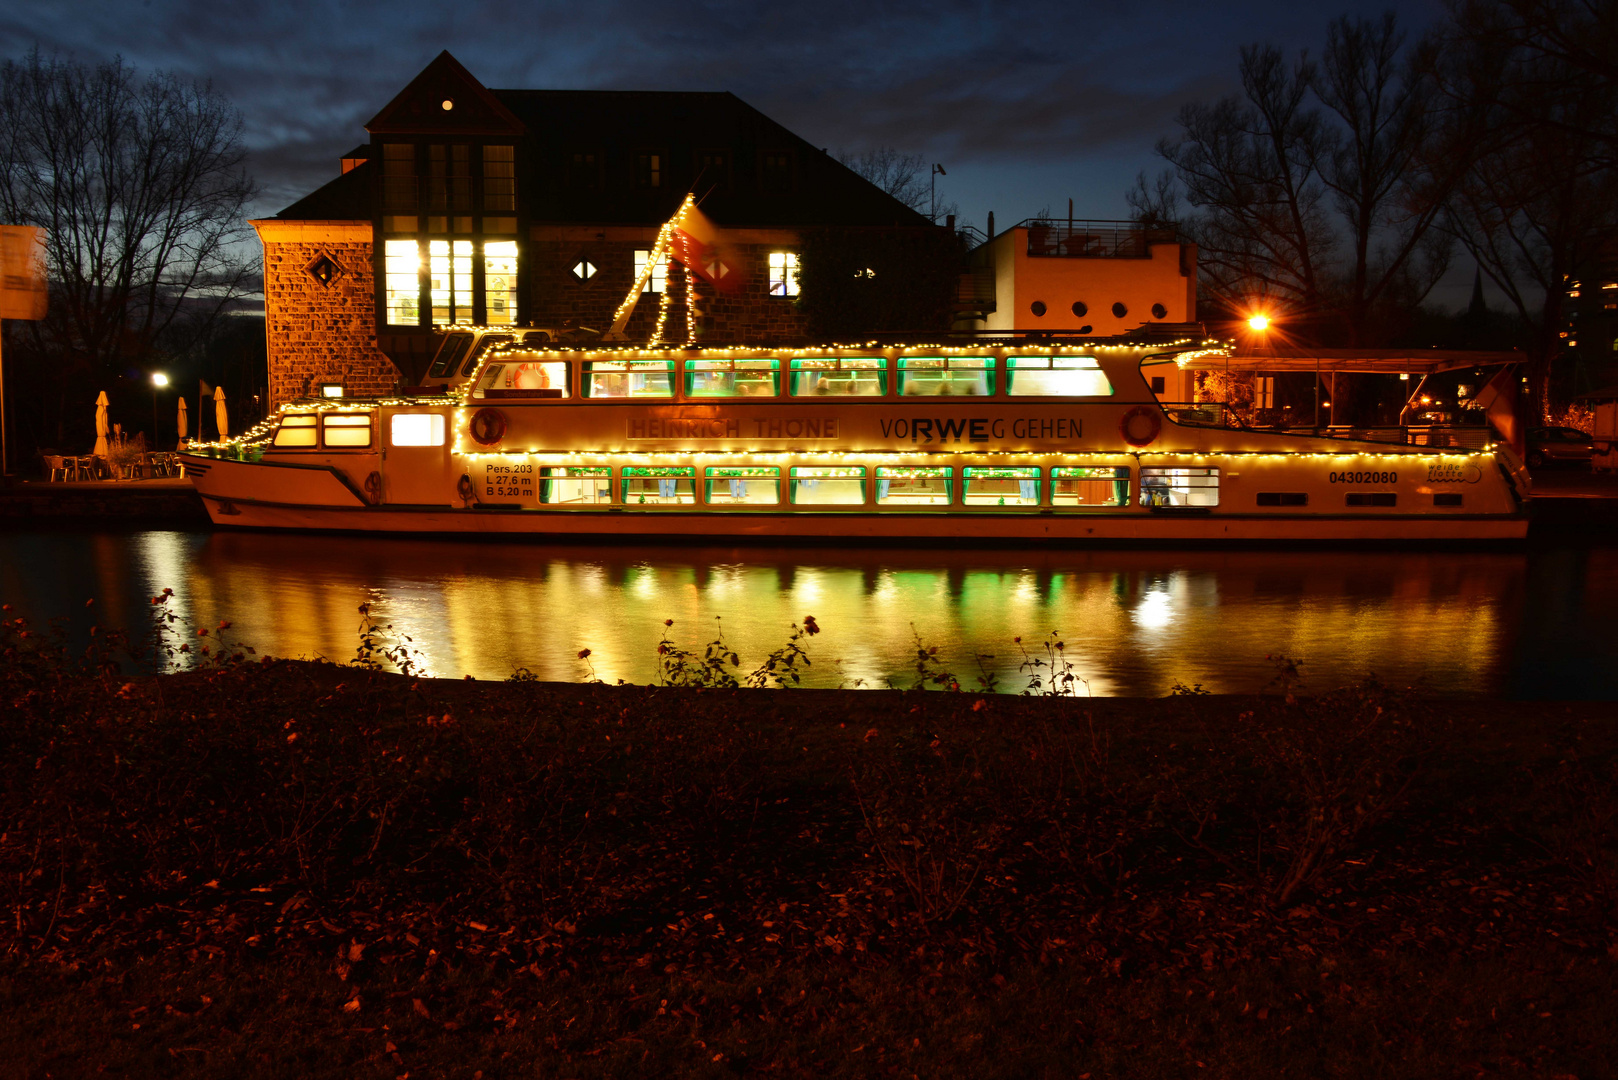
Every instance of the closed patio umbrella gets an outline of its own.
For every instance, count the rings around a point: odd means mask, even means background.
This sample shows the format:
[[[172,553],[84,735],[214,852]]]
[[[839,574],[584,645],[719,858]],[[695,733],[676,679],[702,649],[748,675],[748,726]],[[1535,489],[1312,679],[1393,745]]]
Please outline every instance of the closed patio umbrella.
[[[95,456],[103,457],[107,455],[109,449],[107,436],[110,432],[109,415],[109,399],[103,390],[98,395],[96,402],[95,424],[96,436],[93,452]]]
[[[216,420],[219,438],[223,439],[228,436],[229,425],[225,393],[222,387],[216,387],[214,393]]]
[[[178,440],[180,444],[184,443],[188,434],[188,415],[186,401],[182,393],[178,398],[177,417],[177,426]]]

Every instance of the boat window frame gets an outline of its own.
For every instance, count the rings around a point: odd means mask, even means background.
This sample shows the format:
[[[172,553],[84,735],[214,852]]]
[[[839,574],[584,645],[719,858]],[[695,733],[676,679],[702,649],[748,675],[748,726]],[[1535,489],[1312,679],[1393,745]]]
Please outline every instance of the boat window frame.
[[[777,400],[781,397],[781,369],[779,357],[732,357],[704,358],[698,357],[680,359],[678,380],[681,400],[714,401],[748,401],[756,399]],[[733,387],[737,378],[746,372],[751,380],[757,378],[761,372],[769,386],[769,393],[747,393],[695,392],[693,386],[696,376],[721,374],[729,372]],[[693,364],[714,365],[710,367],[692,368]]]
[[[1139,470],[1139,481],[1137,485],[1137,502],[1140,507],[1155,511],[1210,511],[1220,506],[1221,468],[1212,466],[1152,466],[1142,465]],[[1191,484],[1181,485],[1187,489],[1212,489],[1214,501],[1193,503],[1151,502],[1160,488],[1171,492],[1176,485],[1149,485],[1154,490],[1148,491],[1147,479],[1165,477],[1172,479],[1212,479],[1212,484]]]
[[[860,354],[848,356],[791,356],[785,370],[787,377],[784,397],[799,399],[879,400],[889,397],[892,384],[889,357],[878,354]],[[825,380],[824,372],[876,372],[878,393],[874,394],[815,392],[799,389],[799,374],[819,373],[822,378],[815,380],[816,385]],[[857,374],[851,374],[848,379],[850,386],[862,381]]]
[[[441,448],[447,445],[449,424],[443,411],[411,410],[394,412],[388,415],[389,423],[387,427],[387,444],[389,449],[426,449]],[[427,417],[429,421],[436,420],[437,424],[429,423],[428,428],[437,441],[421,443],[401,443],[396,441],[396,424],[399,418]]]
[[[754,506],[775,507],[781,505],[781,466],[732,465],[728,466],[705,466],[702,475],[703,485],[701,502],[705,505],[731,508]],[[761,487],[767,485],[774,496],[772,500],[752,499],[745,494],[738,498],[734,493],[734,482],[738,479],[745,484],[757,482]],[[714,486],[716,482],[729,482],[733,494],[716,502],[714,498]]]
[[[1049,471],[1049,502],[1054,509],[1066,509],[1087,510],[1091,509],[1114,510],[1127,510],[1132,504],[1132,469],[1126,465],[1119,465],[1071,463],[1066,465],[1052,466]],[[1057,484],[1062,482],[1099,483],[1123,484],[1123,498],[1118,502],[1088,503],[1076,501],[1072,503],[1058,502]],[[1062,476],[1057,474],[1069,472],[1087,472],[1104,470],[1110,472],[1111,476]]]
[[[1039,466],[966,466],[962,468],[961,502],[963,508],[1001,511],[1036,509],[1044,505],[1044,469]],[[1003,494],[999,503],[972,502],[971,482],[975,479],[990,480],[1015,480],[1019,482],[1018,501],[1014,503],[1007,503]],[[1031,501],[1023,494],[1021,484],[1034,483],[1034,493]]]
[[[876,507],[887,512],[947,511],[957,505],[956,500],[955,466],[876,466],[873,475],[873,494]],[[882,485],[884,481],[891,483],[895,479],[919,479],[943,479],[944,487],[942,502],[902,503],[891,501],[891,494],[884,492]],[[896,473],[907,474],[902,476],[884,475]]]
[[[616,505],[614,470],[609,466],[577,465],[543,465],[537,467],[535,475],[536,507],[566,510],[585,510]],[[589,480],[606,480],[606,498],[575,502],[550,501],[546,499],[547,486],[559,480]],[[547,471],[561,469],[567,475],[559,476],[547,475]]]
[[[992,354],[965,356],[925,355],[898,357],[895,373],[895,383],[900,398],[922,397],[963,397],[980,399],[1000,397],[1000,357]],[[940,386],[957,384],[953,376],[957,372],[979,374],[985,387],[983,393],[927,392],[910,389],[913,380],[918,388],[928,381],[936,382]],[[943,371],[943,377],[931,381],[920,376],[920,372]],[[971,381],[962,379],[958,385],[977,385]]]
[[[461,361],[471,348],[476,335],[467,331],[457,331],[446,334],[425,377],[429,379],[445,379],[455,377],[455,372],[459,370]],[[455,346],[452,356],[446,352]]]
[[[376,444],[375,413],[370,410],[345,410],[323,410],[317,414],[319,418],[320,446],[322,450],[336,452],[348,452],[374,449]],[[332,442],[327,439],[327,430],[358,431],[363,425],[367,441],[359,443]],[[350,419],[364,419],[364,424],[339,423],[335,422]]]
[[[1004,397],[1009,398],[1037,398],[1071,400],[1109,400],[1117,397],[1117,389],[1097,358],[1092,355],[1064,355],[1052,353],[1037,355],[1009,355],[1004,358]],[[1017,393],[1016,379],[1019,369],[1023,372],[1045,372],[1072,371],[1093,372],[1106,388],[1106,393]],[[1086,360],[1087,364],[1073,363]]]
[[[788,480],[789,504],[800,506],[863,508],[867,505],[870,493],[867,483],[869,472],[866,466],[793,466],[789,469]],[[799,498],[801,480],[820,481],[829,481],[833,484],[844,484],[855,481],[858,485],[859,497],[858,502],[807,501]]]
[[[469,397],[478,400],[508,400],[546,402],[572,402],[577,400],[574,391],[576,380],[576,364],[565,357],[544,358],[550,355],[541,350],[516,348],[489,356],[476,381],[469,389]],[[498,376],[508,364],[559,365],[562,370],[562,383],[561,387],[537,388],[498,388],[487,385],[490,380]],[[560,393],[551,392],[559,389]]]
[[[578,400],[584,401],[632,404],[678,400],[679,378],[678,366],[674,358],[604,359],[580,359],[577,380],[579,391]],[[654,367],[667,377],[667,393],[654,394],[598,395],[592,392],[594,375],[618,375],[630,376],[639,373],[636,368],[643,365],[650,372]],[[607,365],[606,370],[596,371],[596,365]]]
[[[696,496],[697,471],[695,466],[624,466],[620,471],[622,505],[626,507],[643,507],[652,508],[664,506],[682,507],[699,505]],[[690,499],[684,502],[677,487],[673,496],[659,494],[659,500],[671,498],[675,501],[646,503],[645,493],[641,493],[639,502],[631,502],[629,484],[633,479],[671,479],[677,483],[683,479],[689,484]]]
[[[271,448],[277,450],[314,451],[319,450],[319,423],[318,414],[314,412],[284,413],[270,444]],[[307,429],[311,440],[306,444],[302,443],[280,442],[283,431],[302,431]],[[290,421],[299,421],[296,425]]]

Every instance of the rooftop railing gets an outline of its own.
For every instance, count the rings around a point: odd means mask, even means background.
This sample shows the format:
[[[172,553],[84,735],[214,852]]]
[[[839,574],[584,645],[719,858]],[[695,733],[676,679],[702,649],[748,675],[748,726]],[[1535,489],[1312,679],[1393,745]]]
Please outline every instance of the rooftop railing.
[[[1149,225],[1131,221],[1086,220],[1030,218],[1014,227],[1027,229],[1028,255],[1034,257],[1103,258],[1149,258],[1151,245],[1181,243],[1178,228],[1172,224]]]

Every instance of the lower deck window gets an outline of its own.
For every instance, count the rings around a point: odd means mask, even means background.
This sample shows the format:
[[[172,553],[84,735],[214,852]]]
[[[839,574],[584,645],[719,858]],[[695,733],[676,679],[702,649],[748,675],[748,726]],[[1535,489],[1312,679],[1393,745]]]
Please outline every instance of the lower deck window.
[[[779,467],[711,467],[706,469],[704,499],[708,504],[722,506],[749,505],[774,505],[779,503]]]
[[[796,467],[791,469],[791,501],[798,505],[863,505],[865,501],[865,485],[866,469],[862,467]]]
[[[877,501],[879,505],[895,507],[920,506],[948,506],[953,500],[953,469],[945,467],[880,467],[876,469],[877,485]]]
[[[695,503],[695,467],[627,467],[622,470],[623,484],[623,503],[630,505],[689,504]]]
[[[564,399],[568,397],[568,364],[563,361],[524,360],[513,357],[488,364],[472,396],[476,398],[485,397],[523,397]]]
[[[312,414],[297,414],[283,417],[273,442],[274,447],[311,448],[317,445],[316,417]]]
[[[1140,472],[1140,505],[1148,507],[1217,507],[1219,500],[1219,470],[1212,468],[1185,468],[1141,467]]]
[[[1394,507],[1397,503],[1397,493],[1385,492],[1351,492],[1346,494],[1345,502],[1348,507]]]
[[[575,506],[607,504],[611,502],[611,469],[606,467],[542,467],[539,471],[539,502],[548,505]]]
[[[984,468],[968,467],[963,470],[964,476],[963,503],[969,506],[1037,506],[1040,502],[1040,468]]]
[[[1127,506],[1129,501],[1129,468],[1109,466],[1075,466],[1071,467],[1056,467],[1051,470],[1052,502],[1054,506]]]
[[[443,446],[445,442],[445,417],[438,413],[398,413],[389,418],[389,440],[393,447]]]
[[[1256,496],[1256,504],[1261,507],[1299,507],[1308,505],[1308,494],[1297,492],[1259,492]]]

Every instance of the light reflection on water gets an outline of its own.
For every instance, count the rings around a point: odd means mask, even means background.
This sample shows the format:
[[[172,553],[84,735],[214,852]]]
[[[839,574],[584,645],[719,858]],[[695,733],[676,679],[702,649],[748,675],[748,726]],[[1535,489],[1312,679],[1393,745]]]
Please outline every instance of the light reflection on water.
[[[1268,653],[1301,658],[1310,684],[1325,689],[1369,674],[1446,693],[1488,692],[1541,697],[1618,697],[1618,652],[1606,614],[1618,606],[1618,550],[1561,547],[1520,552],[1054,551],[582,546],[263,534],[18,532],[0,535],[0,595],[37,619],[65,613],[86,626],[85,598],[96,596],[95,620],[130,627],[149,616],[148,596],[172,586],[176,611],[193,626],[231,619],[238,637],[273,655],[352,658],[360,602],[412,642],[432,674],[501,679],[521,665],[546,680],[577,680],[586,673],[577,651],[588,647],[599,678],[650,682],[665,618],[675,643],[697,651],[720,630],[748,668],[786,640],[790,624],[812,614],[825,632],[811,643],[814,684],[913,682],[917,634],[970,689],[983,662],[1005,689],[1020,689],[1018,635],[1036,655],[1053,630],[1096,695],[1158,695],[1178,682],[1224,693],[1262,689],[1274,673]]]

